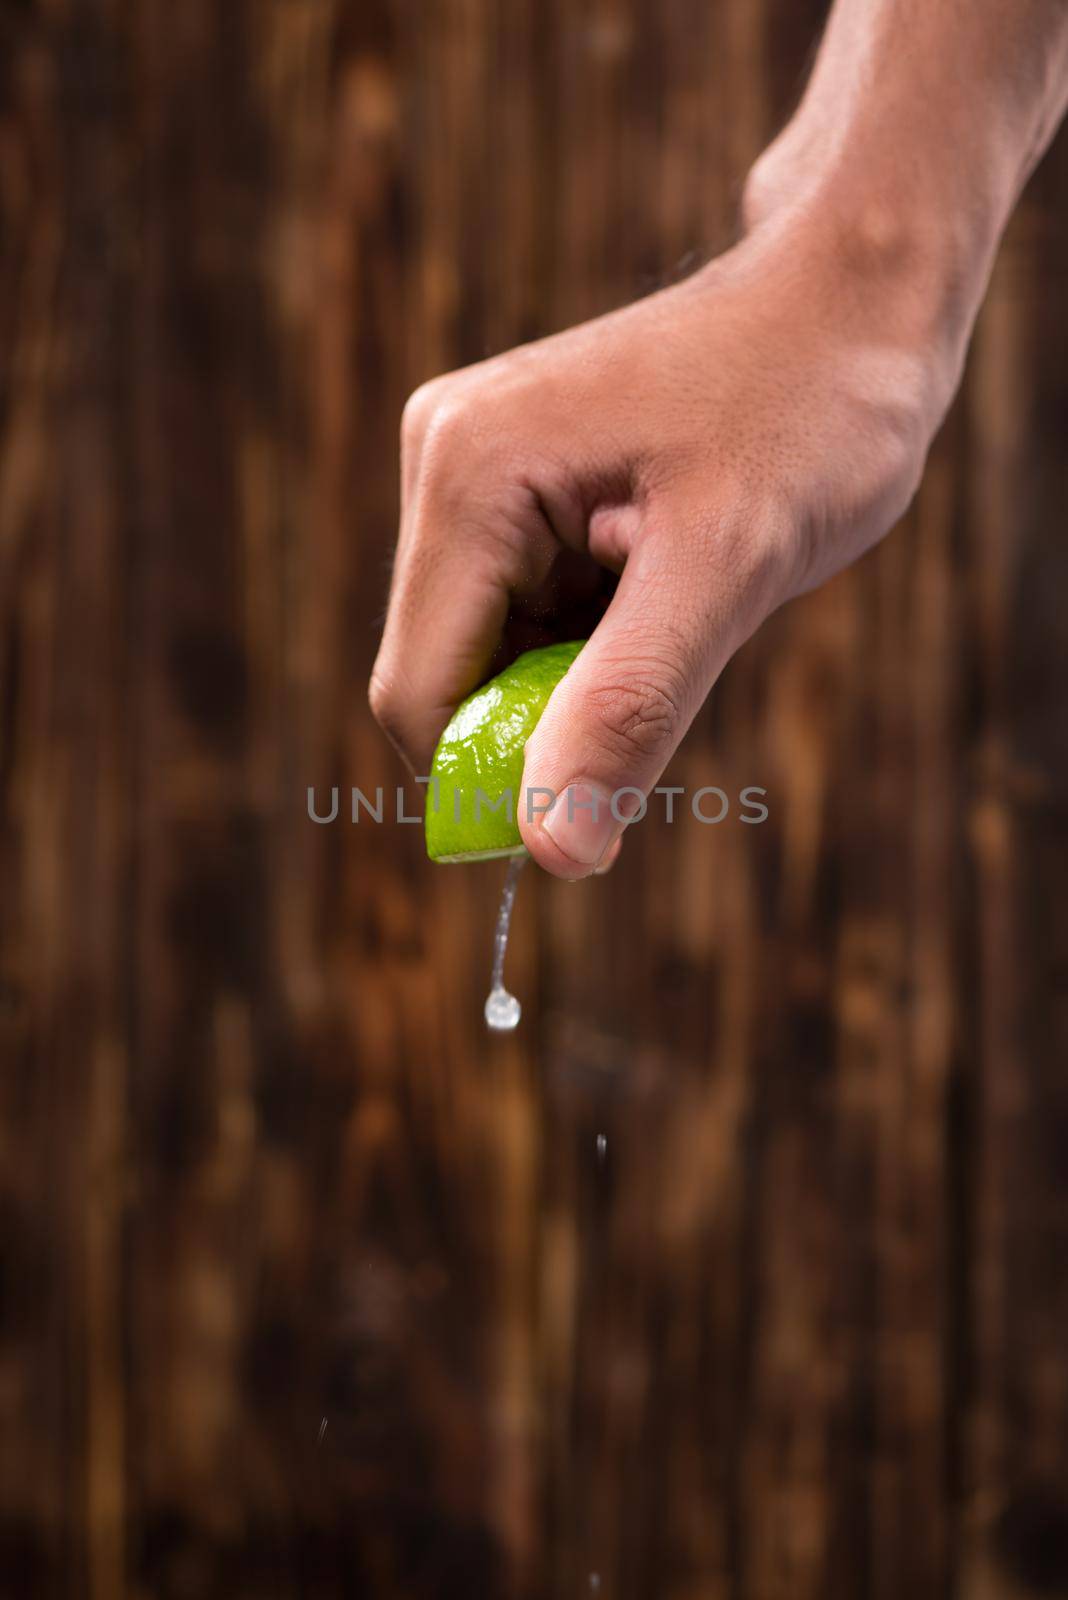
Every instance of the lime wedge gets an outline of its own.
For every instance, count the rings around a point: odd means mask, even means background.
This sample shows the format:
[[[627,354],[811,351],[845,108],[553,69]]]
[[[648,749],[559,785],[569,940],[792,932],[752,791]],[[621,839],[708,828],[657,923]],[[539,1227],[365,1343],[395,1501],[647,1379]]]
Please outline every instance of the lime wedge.
[[[443,732],[432,762],[426,813],[426,846],[430,859],[446,863],[481,860],[518,854],[524,849],[517,821],[524,801],[521,790],[525,743],[536,725],[554,688],[577,656],[585,640],[554,644],[527,652],[461,703]]]

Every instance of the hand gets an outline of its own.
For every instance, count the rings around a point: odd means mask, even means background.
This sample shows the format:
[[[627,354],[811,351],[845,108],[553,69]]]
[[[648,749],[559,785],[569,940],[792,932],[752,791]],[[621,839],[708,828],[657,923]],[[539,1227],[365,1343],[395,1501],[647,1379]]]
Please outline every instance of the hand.
[[[425,774],[438,734],[457,702],[486,676],[507,620],[553,624],[566,637],[568,611],[600,590],[600,571],[619,575],[618,585],[581,657],[558,688],[527,748],[523,788],[650,791],[726,661],[772,609],[853,559],[888,529],[910,500],[954,376],[912,283],[902,291],[882,245],[815,238],[789,228],[774,236],[761,231],[687,281],[614,314],[436,380],[416,392],[406,408],[402,437],[403,508],[392,595],[370,696],[375,714],[416,770]],[[517,806],[526,846],[546,870],[573,879],[594,870],[622,831],[605,798],[594,815],[563,801],[531,822]]]
[[[551,872],[574,878],[611,859],[621,828],[604,799],[597,814],[565,804],[563,790],[651,789],[729,656],[775,606],[849,562],[889,529],[915,492],[929,443],[953,392],[1002,227],[1068,101],[1068,10],[1060,0],[974,0],[964,26],[956,7],[903,0],[835,0],[813,73],[797,114],[749,175],[744,242],[685,282],[617,313],[433,382],[415,393],[405,412],[402,445],[402,516],[393,590],[370,696],[376,715],[414,766],[425,773],[436,738],[456,703],[486,675],[501,647],[532,644],[531,624],[574,638],[582,610],[601,618],[528,743],[523,784],[562,796],[549,814],[519,821],[528,850]],[[602,578],[619,576],[607,609]]]

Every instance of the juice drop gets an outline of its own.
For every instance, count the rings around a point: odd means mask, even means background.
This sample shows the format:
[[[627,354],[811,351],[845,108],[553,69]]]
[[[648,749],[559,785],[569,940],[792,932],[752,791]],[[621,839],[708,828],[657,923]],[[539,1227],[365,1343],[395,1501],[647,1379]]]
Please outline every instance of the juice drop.
[[[490,992],[485,1003],[484,1013],[487,1026],[493,1031],[512,1031],[518,1024],[521,1014],[520,1001],[506,990],[503,984],[503,971],[512,914],[519,874],[527,858],[525,854],[513,858],[509,863],[496,925]]]

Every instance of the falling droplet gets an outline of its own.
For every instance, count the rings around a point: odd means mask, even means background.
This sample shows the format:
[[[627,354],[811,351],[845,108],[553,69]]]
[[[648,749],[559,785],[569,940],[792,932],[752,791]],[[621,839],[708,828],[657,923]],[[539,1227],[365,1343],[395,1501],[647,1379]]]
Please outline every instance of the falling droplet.
[[[486,1023],[494,1031],[513,1031],[521,1018],[521,1005],[517,998],[502,988],[492,990],[485,1003],[484,1012]]]
[[[328,1425],[328,1418],[322,1417],[318,1435],[318,1443],[322,1444]]]
[[[603,1163],[606,1157],[607,1145],[607,1139],[605,1134],[598,1134],[596,1140],[597,1157],[599,1162]]]
[[[503,984],[503,970],[512,913],[519,875],[527,858],[525,853],[510,860],[501,900],[496,927],[490,992],[485,1003],[484,1013],[487,1026],[493,1031],[511,1031],[517,1026],[521,1015],[520,1001],[506,990]]]
[[[594,1572],[589,1575],[589,1586],[591,1593],[599,1594],[601,1586],[601,1579],[599,1573]]]

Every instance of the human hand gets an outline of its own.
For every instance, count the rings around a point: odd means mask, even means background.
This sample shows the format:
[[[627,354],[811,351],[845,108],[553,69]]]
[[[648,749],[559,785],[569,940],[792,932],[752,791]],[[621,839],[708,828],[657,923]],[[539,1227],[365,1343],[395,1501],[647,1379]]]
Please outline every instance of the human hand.
[[[688,280],[618,312],[439,379],[418,390],[406,408],[402,438],[403,510],[392,595],[371,691],[373,711],[418,772],[426,772],[437,736],[457,702],[486,676],[508,619],[545,624],[567,637],[573,604],[597,596],[601,571],[619,575],[618,586],[582,655],[555,692],[526,751],[523,789],[619,791],[650,791],[728,658],[775,606],[844,566],[885,532],[908,504],[955,376],[954,360],[913,280],[899,281],[885,243],[790,228],[759,232]],[[524,842],[541,865],[561,877],[581,877],[596,868],[622,829],[604,798],[596,813],[560,801],[546,817],[518,814]]]
[[[611,860],[622,825],[603,800],[595,817],[562,794],[651,789],[729,656],[779,603],[830,575],[881,537],[904,509],[917,485],[930,441],[955,388],[1000,233],[1023,183],[1051,137],[1068,101],[1068,11],[1056,0],[976,0],[963,27],[956,8],[893,0],[835,0],[813,73],[796,116],[757,163],[747,184],[743,243],[681,284],[606,317],[428,383],[407,404],[402,433],[402,514],[393,588],[370,693],[373,711],[415,768],[426,772],[436,738],[458,701],[485,677],[501,648],[577,636],[582,610],[601,618],[527,744],[523,783],[562,797],[547,816],[517,808],[526,847],[549,872],[576,878]],[[607,572],[620,580],[605,610],[602,578]]]

